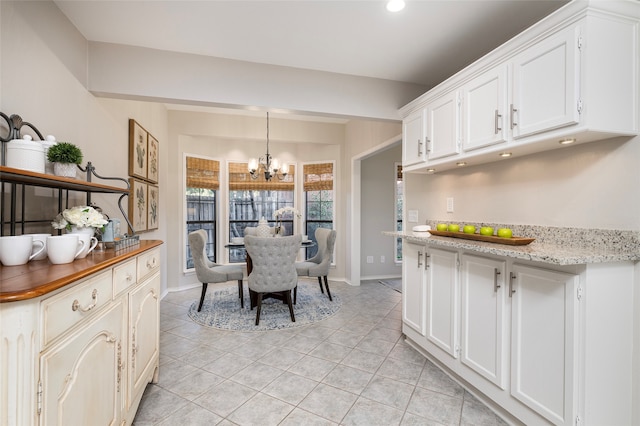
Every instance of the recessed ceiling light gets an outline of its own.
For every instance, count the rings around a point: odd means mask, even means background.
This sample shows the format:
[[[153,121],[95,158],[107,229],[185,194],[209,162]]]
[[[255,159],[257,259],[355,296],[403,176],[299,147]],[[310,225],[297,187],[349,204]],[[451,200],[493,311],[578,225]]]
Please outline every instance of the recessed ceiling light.
[[[574,138],[567,138],[559,141],[559,144],[564,145],[572,144],[572,143],[576,142],[576,139]]]
[[[387,3],[386,7],[388,11],[393,12],[398,12],[404,9],[405,8],[405,4],[404,0],[389,0]]]
[[[457,162],[456,165],[460,167],[463,166],[467,165],[467,163],[463,161],[459,162]]]
[[[436,170],[437,169],[429,168],[425,170],[427,171],[425,172],[430,173],[434,173]]]
[[[511,157],[512,155],[512,153],[510,152],[503,152],[499,153],[499,156],[502,157]]]

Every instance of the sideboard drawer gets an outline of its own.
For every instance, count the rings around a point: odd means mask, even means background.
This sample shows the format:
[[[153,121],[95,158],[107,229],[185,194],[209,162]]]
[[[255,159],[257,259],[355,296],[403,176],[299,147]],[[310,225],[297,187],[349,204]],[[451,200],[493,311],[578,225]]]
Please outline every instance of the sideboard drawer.
[[[133,259],[114,268],[113,273],[114,298],[119,294],[127,289],[136,283],[137,266],[136,259]]]
[[[154,249],[140,255],[137,259],[137,282],[140,282],[147,276],[152,272],[159,268],[160,264],[160,249]]]
[[[64,291],[42,301],[42,347],[46,346],[59,336],[77,324],[90,316],[112,300],[112,271],[108,270],[74,286],[68,290]]]

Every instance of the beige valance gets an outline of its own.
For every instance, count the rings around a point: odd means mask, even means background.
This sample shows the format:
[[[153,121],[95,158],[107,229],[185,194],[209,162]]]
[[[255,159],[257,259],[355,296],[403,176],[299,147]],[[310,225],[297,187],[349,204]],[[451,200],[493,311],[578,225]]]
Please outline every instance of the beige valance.
[[[304,181],[303,186],[305,191],[332,190],[333,188],[333,163],[320,163],[318,164],[305,164],[303,167]]]
[[[229,163],[229,190],[269,190],[290,191],[294,191],[294,186],[295,166],[289,164],[289,172],[285,178],[281,180],[276,177],[272,177],[271,181],[266,181],[262,169],[259,173],[257,179],[252,179],[251,175],[248,170],[248,163]]]
[[[188,188],[199,188],[215,190],[219,190],[219,161],[193,157],[186,157],[187,173],[186,184]]]

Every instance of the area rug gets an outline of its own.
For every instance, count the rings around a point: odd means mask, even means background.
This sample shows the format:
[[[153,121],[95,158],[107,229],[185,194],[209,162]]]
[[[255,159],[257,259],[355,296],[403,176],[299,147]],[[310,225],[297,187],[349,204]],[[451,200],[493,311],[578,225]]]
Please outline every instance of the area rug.
[[[379,280],[380,283],[400,293],[402,293],[402,280],[400,279],[395,279],[393,280]]]
[[[291,322],[288,305],[277,299],[269,299],[263,300],[259,326],[255,326],[256,308],[251,310],[248,290],[245,285],[245,309],[240,307],[237,285],[208,292],[201,311],[197,311],[199,301],[195,301],[190,307],[188,313],[189,317],[198,324],[224,330],[247,331],[260,331],[284,329],[308,325],[330,317],[339,311],[342,304],[339,295],[332,293],[333,302],[329,300],[326,294],[321,293],[319,286],[300,281],[298,285],[297,302],[294,307],[295,322]]]

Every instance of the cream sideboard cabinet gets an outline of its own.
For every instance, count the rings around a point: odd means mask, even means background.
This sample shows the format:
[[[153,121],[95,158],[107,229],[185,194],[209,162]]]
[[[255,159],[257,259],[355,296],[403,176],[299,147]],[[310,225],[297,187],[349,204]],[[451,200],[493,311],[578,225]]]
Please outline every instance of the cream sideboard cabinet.
[[[52,265],[46,260],[15,267],[3,267],[0,297],[0,363],[1,400],[0,425],[131,425],[147,382],[157,382],[159,354],[160,241],[141,241],[139,246],[114,253],[94,254],[66,265]]]

